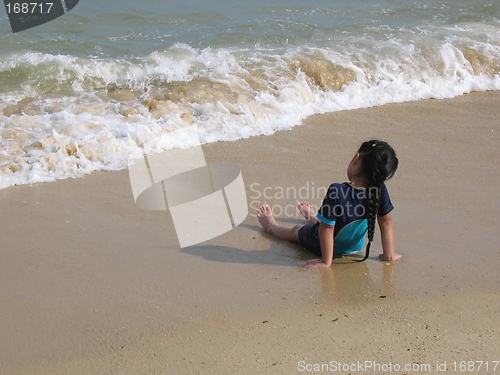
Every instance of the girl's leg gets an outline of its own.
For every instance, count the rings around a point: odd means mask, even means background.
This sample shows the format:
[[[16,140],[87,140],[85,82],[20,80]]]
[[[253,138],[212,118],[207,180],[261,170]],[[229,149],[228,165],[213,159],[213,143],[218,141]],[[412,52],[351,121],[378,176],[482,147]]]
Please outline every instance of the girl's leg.
[[[277,224],[273,216],[272,211],[269,205],[261,206],[257,213],[257,217],[263,228],[269,233],[273,235],[277,238],[281,240],[291,241],[295,242],[299,242],[298,232],[302,225],[298,225],[292,228],[283,226]]]

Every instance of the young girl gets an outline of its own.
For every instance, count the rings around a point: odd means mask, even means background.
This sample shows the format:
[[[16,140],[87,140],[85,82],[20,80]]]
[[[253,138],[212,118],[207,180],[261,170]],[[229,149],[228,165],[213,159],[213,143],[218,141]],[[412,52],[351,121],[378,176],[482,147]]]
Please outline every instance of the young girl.
[[[264,229],[278,239],[299,242],[309,251],[322,259],[306,263],[305,268],[326,268],[331,266],[334,257],[359,251],[363,248],[365,235],[368,231],[368,242],[364,261],[368,256],[370,247],[374,236],[376,218],[379,225],[382,238],[383,254],[378,255],[380,259],[386,261],[396,261],[402,256],[395,252],[394,243],[394,233],[391,212],[394,209],[384,182],[393,176],[398,166],[398,160],[394,151],[390,145],[385,142],[377,140],[373,140],[363,143],[347,168],[347,175],[350,182],[331,184],[321,206],[316,214],[310,203],[298,202],[298,209],[307,221],[308,225],[298,225],[292,228],[283,226],[277,224],[268,205],[261,206],[257,214],[258,219]]]

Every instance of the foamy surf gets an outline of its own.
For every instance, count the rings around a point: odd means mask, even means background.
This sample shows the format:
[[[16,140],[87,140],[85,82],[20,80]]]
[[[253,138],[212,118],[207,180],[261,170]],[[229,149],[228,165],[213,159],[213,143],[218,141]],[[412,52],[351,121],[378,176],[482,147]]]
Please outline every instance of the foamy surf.
[[[12,53],[0,56],[0,188],[81,176],[97,170],[116,170],[127,168],[127,157],[138,150],[151,153],[173,148],[186,148],[201,142],[229,141],[259,135],[267,135],[299,125],[305,117],[314,114],[431,98],[450,98],[474,91],[500,90],[500,53],[498,28],[466,24],[452,29],[440,28],[387,30],[382,27],[371,29],[371,38],[350,36],[331,45],[272,48],[194,48],[180,42],[161,52],[156,51],[143,58],[90,58],[34,52]]]

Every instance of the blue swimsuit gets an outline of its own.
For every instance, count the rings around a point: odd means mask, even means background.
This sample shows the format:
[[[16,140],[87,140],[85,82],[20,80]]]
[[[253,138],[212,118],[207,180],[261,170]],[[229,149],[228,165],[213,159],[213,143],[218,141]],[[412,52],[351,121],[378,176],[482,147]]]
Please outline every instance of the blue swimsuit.
[[[366,198],[366,189],[360,189],[355,187],[349,183],[335,183],[330,186],[316,217],[321,221],[313,225],[309,224],[302,227],[299,231],[299,239],[301,243],[307,250],[316,255],[321,257],[321,248],[319,238],[319,228],[320,222],[330,226],[335,226],[334,233],[334,255],[339,256],[343,254],[350,254],[361,250],[364,246],[365,238],[368,226],[366,211],[364,203]],[[380,189],[378,216],[384,216],[391,212],[394,208],[391,201],[385,184],[383,184]]]

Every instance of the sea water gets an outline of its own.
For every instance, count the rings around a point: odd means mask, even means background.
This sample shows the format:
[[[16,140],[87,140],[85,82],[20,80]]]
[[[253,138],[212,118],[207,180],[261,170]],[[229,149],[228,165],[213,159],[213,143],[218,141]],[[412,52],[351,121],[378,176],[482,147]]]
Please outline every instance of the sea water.
[[[473,91],[500,90],[500,2],[491,0],[407,1],[385,0],[371,2],[336,0],[283,1],[173,0],[114,1],[80,0],[79,4],[66,15],[38,27],[12,34],[4,7],[0,11],[0,187],[81,176],[96,170],[116,170],[126,168],[128,155],[138,150],[150,153],[172,148],[186,148],[198,143],[233,140],[258,135],[267,135],[299,125],[304,118],[313,114],[431,98],[449,98]]]

